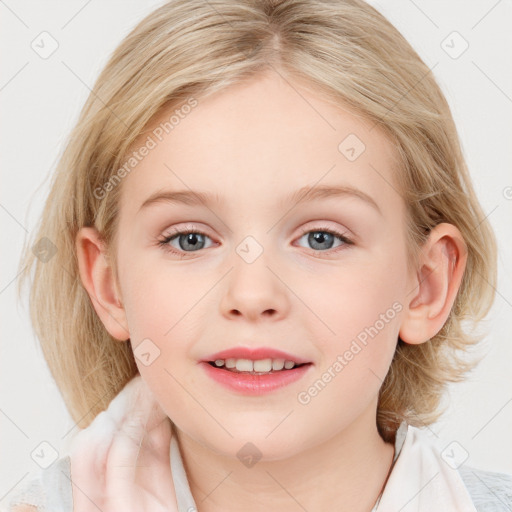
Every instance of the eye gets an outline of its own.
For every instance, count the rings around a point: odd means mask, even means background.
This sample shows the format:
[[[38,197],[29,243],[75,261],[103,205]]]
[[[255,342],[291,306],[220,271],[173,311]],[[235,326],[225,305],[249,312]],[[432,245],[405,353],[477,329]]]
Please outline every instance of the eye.
[[[171,233],[158,240],[158,245],[164,248],[165,250],[183,258],[187,253],[196,252],[205,248],[205,239],[211,238],[194,227],[181,229],[173,228]],[[299,240],[307,236],[307,243],[312,244],[311,248],[317,252],[326,252],[332,249],[333,244],[337,238],[341,243],[337,246],[353,245],[353,242],[343,234],[330,228],[324,227],[313,229],[303,228]]]
[[[158,245],[162,247],[170,252],[182,257],[188,252],[195,252],[198,250],[205,248],[204,238],[211,238],[195,228],[181,230],[177,229],[173,229],[172,233],[164,236],[164,238],[158,241]],[[173,246],[171,242],[177,243],[178,247]]]
[[[334,242],[337,238],[341,242],[338,247],[348,245],[353,245],[353,242],[343,234],[335,230],[325,227],[320,227],[315,229],[303,228],[301,239],[306,238],[307,243],[311,245],[313,250],[324,252],[332,248]]]

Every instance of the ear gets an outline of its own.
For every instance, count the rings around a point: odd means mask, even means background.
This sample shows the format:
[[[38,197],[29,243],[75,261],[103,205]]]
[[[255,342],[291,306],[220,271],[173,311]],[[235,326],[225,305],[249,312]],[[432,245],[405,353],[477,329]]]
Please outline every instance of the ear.
[[[466,265],[467,255],[467,246],[460,232],[453,224],[441,223],[431,230],[429,237],[422,247],[421,255],[420,268],[411,284],[413,297],[405,309],[403,320],[399,333],[401,339],[405,342],[411,344],[419,344],[427,341],[436,335],[441,329],[448,318],[460,286]]]
[[[116,339],[122,341],[129,339],[129,332],[127,326],[125,311],[119,299],[119,294],[112,269],[108,262],[105,244],[97,230],[92,227],[84,227],[79,230],[75,239],[81,280],[90,297],[94,308],[108,332]]]

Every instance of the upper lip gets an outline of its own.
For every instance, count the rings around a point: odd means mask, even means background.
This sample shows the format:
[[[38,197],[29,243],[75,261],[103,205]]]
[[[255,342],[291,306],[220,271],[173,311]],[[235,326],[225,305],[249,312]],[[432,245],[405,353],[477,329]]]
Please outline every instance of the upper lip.
[[[230,358],[241,359],[259,360],[268,359],[282,359],[292,361],[298,364],[311,363],[308,360],[273,348],[265,347],[250,348],[241,346],[231,348],[212,354],[204,359],[205,362],[210,362],[221,359],[225,360]]]

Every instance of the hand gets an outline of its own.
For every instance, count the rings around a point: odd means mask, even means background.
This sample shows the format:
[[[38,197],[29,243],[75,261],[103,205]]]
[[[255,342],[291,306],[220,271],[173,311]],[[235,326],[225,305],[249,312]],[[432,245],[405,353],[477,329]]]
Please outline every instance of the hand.
[[[72,444],[70,454],[74,512],[85,512],[100,510],[104,512],[177,512],[177,504],[170,463],[171,422],[156,400],[141,376],[137,374],[112,401],[107,410],[99,414],[87,428],[78,433]]]

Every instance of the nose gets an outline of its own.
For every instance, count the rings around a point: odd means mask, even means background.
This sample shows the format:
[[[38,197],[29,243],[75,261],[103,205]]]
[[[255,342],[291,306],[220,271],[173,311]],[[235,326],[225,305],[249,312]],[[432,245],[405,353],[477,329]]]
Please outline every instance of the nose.
[[[288,291],[283,279],[279,274],[278,265],[269,265],[269,258],[264,250],[255,260],[251,261],[238,256],[233,260],[234,266],[226,277],[225,288],[220,305],[222,314],[231,318],[236,317],[244,317],[248,321],[254,322],[268,317],[277,320],[285,317],[289,309],[289,302]]]

